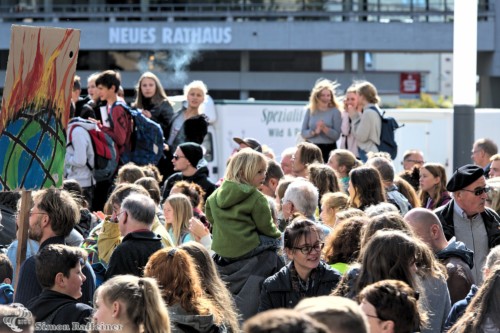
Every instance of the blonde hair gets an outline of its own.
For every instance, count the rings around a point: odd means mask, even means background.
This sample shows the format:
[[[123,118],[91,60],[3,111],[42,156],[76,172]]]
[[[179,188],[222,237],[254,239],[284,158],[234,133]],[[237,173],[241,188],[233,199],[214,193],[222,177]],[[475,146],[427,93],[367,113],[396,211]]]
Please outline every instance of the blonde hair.
[[[500,265],[500,245],[497,245],[491,249],[486,258],[486,260],[484,266],[485,269],[490,269],[494,266],[496,265]]]
[[[379,104],[381,101],[376,88],[373,84],[367,81],[361,81],[355,85],[357,92],[359,96],[363,96],[366,101],[367,102],[373,104]]]
[[[165,201],[164,205],[169,204],[174,212],[173,216],[174,220],[172,224],[167,224],[166,226],[167,230],[173,229],[174,241],[175,245],[179,245],[182,243],[182,239],[183,235],[189,233],[189,221],[193,216],[193,209],[189,198],[183,194],[172,194]]]
[[[487,200],[492,202],[491,203],[490,207],[498,213],[500,212],[500,177],[495,177],[486,180],[486,184],[491,188],[489,192],[487,193],[488,197]]]
[[[162,300],[161,293],[155,280],[151,278],[140,278],[136,276],[128,275],[118,275],[105,282],[99,289],[96,295],[100,294],[103,301],[108,305],[110,305],[117,301],[122,302],[125,306],[126,315],[132,324],[136,326],[137,331],[146,332],[170,333],[170,321],[168,312]]]
[[[349,206],[348,202],[349,198],[345,193],[339,192],[335,192],[331,193],[326,193],[322,196],[321,200],[321,204],[327,207],[328,208],[332,208],[338,211],[342,211],[346,210]]]
[[[239,183],[251,185],[253,179],[261,169],[267,170],[267,158],[262,154],[250,148],[244,148],[231,157],[223,179]]]
[[[196,81],[193,81],[187,85],[184,86],[183,91],[184,97],[188,98],[187,97],[188,94],[191,89],[198,89],[202,91],[205,97],[207,95],[208,91],[208,89],[206,85],[203,81],[199,80],[194,80]]]
[[[315,113],[320,110],[318,110],[318,99],[320,94],[323,90],[328,89],[331,93],[331,99],[328,106],[330,108],[339,108],[340,104],[335,94],[335,90],[340,86],[336,81],[331,81],[327,79],[321,78],[315,84],[311,92],[309,99],[309,103],[307,107],[313,115]]]

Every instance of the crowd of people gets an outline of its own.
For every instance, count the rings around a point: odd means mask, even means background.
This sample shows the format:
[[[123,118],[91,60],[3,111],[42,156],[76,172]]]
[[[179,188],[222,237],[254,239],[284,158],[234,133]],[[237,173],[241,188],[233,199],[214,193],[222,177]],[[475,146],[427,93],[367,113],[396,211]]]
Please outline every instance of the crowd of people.
[[[336,83],[320,79],[311,91],[302,130],[303,141],[282,151],[279,161],[263,153],[263,144],[256,138],[233,138],[238,147],[228,159],[224,177],[215,183],[210,180],[202,145],[208,127],[201,106],[208,89],[202,81],[193,81],[184,88],[186,103],[175,113],[156,75],[145,72],[138,81],[134,106],[161,127],[164,137],[164,157],[155,164],[138,165],[119,158],[134,149],[132,119],[119,93],[120,75],[110,70],[88,77],[88,98],[79,98],[77,79],[71,116],[87,119],[92,128],[111,137],[116,146],[117,170],[111,179],[97,182],[94,176],[94,147],[86,128],[79,129],[65,160],[65,177],[63,189],[43,189],[32,193],[33,204],[29,212],[29,238],[25,260],[14,277],[18,239],[16,234],[21,194],[14,192],[0,193],[4,229],[0,239],[8,254],[0,256],[0,331],[105,332],[328,332],[333,333],[500,332],[500,159],[495,142],[485,138],[473,143],[471,161],[447,177],[444,165],[426,160],[419,149],[404,152],[403,171],[397,174],[389,153],[379,150],[381,130],[380,101],[376,88],[369,82],[356,82],[339,98]]]

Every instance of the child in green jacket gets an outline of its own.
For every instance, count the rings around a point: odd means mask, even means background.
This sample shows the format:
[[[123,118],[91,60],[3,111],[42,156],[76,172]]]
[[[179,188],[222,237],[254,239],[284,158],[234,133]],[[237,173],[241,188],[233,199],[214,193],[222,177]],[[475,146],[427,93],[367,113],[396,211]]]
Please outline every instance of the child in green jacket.
[[[258,189],[265,179],[267,167],[267,159],[263,154],[249,148],[245,148],[232,156],[226,171],[222,185],[208,198],[205,209],[206,217],[212,225],[212,250],[221,257],[230,261],[234,261],[254,256],[266,249],[278,247],[281,234],[274,223],[269,205],[266,198]]]

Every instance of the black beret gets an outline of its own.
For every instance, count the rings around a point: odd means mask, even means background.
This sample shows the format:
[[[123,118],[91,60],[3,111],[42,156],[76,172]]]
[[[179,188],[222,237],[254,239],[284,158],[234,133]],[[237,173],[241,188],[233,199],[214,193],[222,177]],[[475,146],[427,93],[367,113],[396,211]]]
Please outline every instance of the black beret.
[[[471,184],[478,179],[484,175],[484,170],[480,167],[476,165],[468,164],[461,167],[456,170],[448,182],[446,189],[450,192],[455,192],[464,188]]]

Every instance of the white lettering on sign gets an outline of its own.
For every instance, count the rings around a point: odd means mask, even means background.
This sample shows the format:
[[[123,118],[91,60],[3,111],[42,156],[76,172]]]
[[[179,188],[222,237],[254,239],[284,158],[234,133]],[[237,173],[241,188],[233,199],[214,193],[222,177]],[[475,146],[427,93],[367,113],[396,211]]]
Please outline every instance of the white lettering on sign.
[[[150,28],[142,27],[135,27],[137,28],[129,27],[110,27],[109,30],[109,44],[152,44],[156,42],[156,29],[151,27]]]
[[[181,45],[198,44],[229,44],[232,40],[232,27],[181,27],[173,28],[165,27],[158,31],[153,27],[109,27],[109,44],[153,44],[160,40],[162,44],[177,44]]]
[[[162,29],[162,43],[165,44],[229,44],[232,40],[232,32],[231,27],[207,27],[203,28],[199,27],[195,28],[170,28],[166,27]]]

